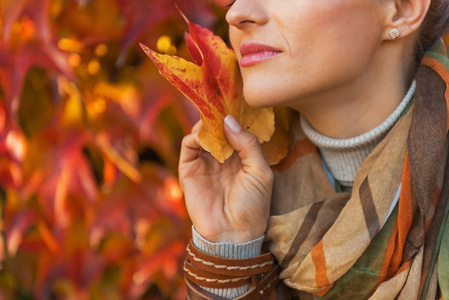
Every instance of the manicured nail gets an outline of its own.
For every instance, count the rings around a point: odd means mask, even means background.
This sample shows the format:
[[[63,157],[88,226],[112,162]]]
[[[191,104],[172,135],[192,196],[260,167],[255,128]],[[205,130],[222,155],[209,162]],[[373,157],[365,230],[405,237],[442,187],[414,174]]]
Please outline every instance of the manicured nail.
[[[237,133],[241,130],[241,126],[240,125],[231,115],[227,115],[224,120],[227,125],[228,125],[232,132]]]

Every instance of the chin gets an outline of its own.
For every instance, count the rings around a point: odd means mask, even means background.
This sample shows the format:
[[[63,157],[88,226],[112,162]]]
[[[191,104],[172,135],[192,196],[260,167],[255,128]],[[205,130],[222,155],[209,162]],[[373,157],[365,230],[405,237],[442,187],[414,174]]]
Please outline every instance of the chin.
[[[244,93],[244,97],[246,102],[252,107],[257,108],[271,107],[275,105],[269,101],[267,100],[269,99],[265,99],[259,95],[255,94],[257,95],[252,94]]]
[[[279,100],[278,96],[275,96],[271,89],[263,89],[259,87],[251,88],[247,86],[248,87],[244,87],[244,97],[246,101],[251,107],[258,108],[271,107],[279,105],[276,101],[272,101],[275,100]]]
[[[273,87],[266,87],[264,88],[256,88],[252,89],[248,88],[244,88],[244,97],[246,101],[251,107],[258,108],[275,107],[286,106],[290,106],[291,102],[287,95],[280,90]]]

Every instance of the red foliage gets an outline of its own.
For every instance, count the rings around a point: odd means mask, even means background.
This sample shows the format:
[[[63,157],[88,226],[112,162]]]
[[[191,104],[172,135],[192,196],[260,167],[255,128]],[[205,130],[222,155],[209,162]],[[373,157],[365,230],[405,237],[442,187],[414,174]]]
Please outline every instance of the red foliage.
[[[0,239],[0,299],[184,299],[182,263],[190,229],[190,225],[176,177],[180,141],[199,117],[195,109],[157,73],[156,69],[138,47],[138,40],[162,51],[176,51],[178,56],[185,56],[187,47],[183,43],[183,21],[176,8],[176,4],[192,20],[210,28],[223,28],[223,10],[209,2],[194,0],[42,0],[2,0],[0,14],[2,22],[0,44],[0,194],[3,235]]]

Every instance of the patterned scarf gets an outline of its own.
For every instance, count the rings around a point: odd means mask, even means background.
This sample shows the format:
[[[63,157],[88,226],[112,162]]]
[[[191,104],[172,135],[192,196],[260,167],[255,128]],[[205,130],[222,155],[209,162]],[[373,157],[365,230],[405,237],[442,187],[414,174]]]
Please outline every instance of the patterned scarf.
[[[327,176],[316,148],[299,129],[292,133],[296,143],[286,158],[275,167],[275,183],[273,193],[272,213],[268,227],[266,245],[276,258],[282,269],[281,277],[286,285],[296,290],[312,293],[319,299],[443,299],[449,299],[449,178],[448,154],[449,150],[449,62],[445,45],[441,42],[427,52],[416,75],[417,87],[413,103],[384,139],[365,160],[356,176],[352,193],[337,193]],[[296,119],[293,128],[300,128]]]

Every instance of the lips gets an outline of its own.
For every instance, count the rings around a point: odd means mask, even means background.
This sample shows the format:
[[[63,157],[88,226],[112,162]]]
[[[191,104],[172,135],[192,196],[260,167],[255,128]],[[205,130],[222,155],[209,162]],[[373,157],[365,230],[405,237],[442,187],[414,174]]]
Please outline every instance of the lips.
[[[240,63],[241,67],[247,67],[268,59],[270,59],[280,54],[281,51],[273,47],[266,45],[266,44],[250,42],[251,43],[245,43],[241,45],[240,49],[240,53],[242,57]]]

